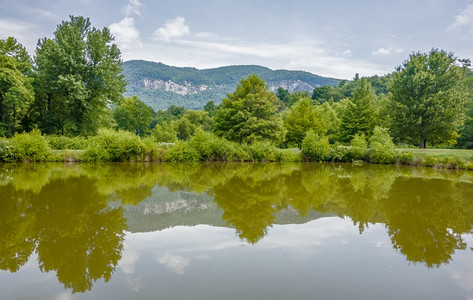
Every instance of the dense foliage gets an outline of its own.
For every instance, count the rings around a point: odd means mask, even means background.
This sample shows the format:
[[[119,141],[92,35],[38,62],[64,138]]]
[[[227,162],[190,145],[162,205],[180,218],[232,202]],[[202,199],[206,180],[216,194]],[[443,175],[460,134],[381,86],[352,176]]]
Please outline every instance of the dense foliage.
[[[367,79],[361,79],[359,85],[354,89],[352,101],[348,102],[347,106],[341,115],[340,138],[343,141],[348,142],[353,138],[355,134],[360,134],[371,135],[376,121],[377,113],[375,105],[376,98]]]
[[[228,94],[228,97],[223,99],[223,106],[217,113],[215,117],[215,126],[214,131],[217,135],[232,141],[250,143],[263,140],[275,142],[281,141],[284,134],[282,121],[281,117],[277,114],[277,97],[272,93],[268,89],[264,81],[254,74],[245,79],[242,79],[235,92]]]
[[[125,98],[116,108],[114,112],[114,118],[116,121],[118,128],[126,130],[133,132],[138,135],[143,136],[151,131],[153,122],[154,112],[151,107],[148,106],[135,96],[129,98]]]
[[[126,84],[123,76],[121,64],[120,52],[116,45],[112,44],[113,38],[107,28],[100,30],[92,26],[88,18],[70,16],[70,21],[63,21],[57,28],[52,39],[44,38],[39,41],[35,58],[37,68],[36,85],[36,101],[32,107],[31,114],[38,114],[32,117],[44,132],[58,134],[87,135],[95,133],[98,128],[108,124],[111,119],[109,107],[110,102],[118,102]]]
[[[395,135],[399,140],[418,143],[421,148],[425,148],[428,143],[446,142],[453,143],[458,136],[458,128],[462,125],[465,118],[465,105],[467,101],[467,95],[462,84],[466,74],[465,68],[457,65],[457,59],[450,53],[433,49],[428,54],[420,53],[414,53],[394,72],[391,90],[392,94],[392,128]]]
[[[34,93],[32,83],[32,62],[25,48],[15,39],[10,37],[4,40],[0,40],[0,136],[4,135],[11,136],[21,128],[21,120],[26,116],[28,105],[33,101]]]

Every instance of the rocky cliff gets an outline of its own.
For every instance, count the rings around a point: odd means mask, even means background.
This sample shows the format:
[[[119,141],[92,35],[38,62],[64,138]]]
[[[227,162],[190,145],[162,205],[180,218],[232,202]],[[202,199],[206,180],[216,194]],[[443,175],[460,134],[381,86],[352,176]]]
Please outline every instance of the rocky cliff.
[[[214,101],[217,105],[227,93],[234,91],[240,80],[252,74],[256,74],[265,80],[271,90],[276,91],[280,86],[290,92],[299,91],[305,91],[312,92],[315,87],[326,85],[338,85],[340,79],[328,78],[301,71],[273,70],[259,66],[232,66],[201,70],[193,68],[181,68],[169,66],[159,63],[135,60],[125,62],[123,74],[129,82],[125,96],[137,95],[141,100],[155,109],[165,109],[172,104],[192,109],[202,109],[208,101]]]

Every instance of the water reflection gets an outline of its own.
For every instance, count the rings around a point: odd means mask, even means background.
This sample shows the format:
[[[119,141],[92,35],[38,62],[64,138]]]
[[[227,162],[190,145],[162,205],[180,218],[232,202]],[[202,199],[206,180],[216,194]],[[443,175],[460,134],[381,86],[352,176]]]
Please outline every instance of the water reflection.
[[[156,195],[156,187],[165,187],[171,192],[183,191],[213,197],[213,204],[199,202],[208,198],[179,199],[181,206],[172,210],[154,209],[155,214],[176,216],[180,207],[186,207],[186,215],[179,215],[184,223],[209,224],[209,214],[191,214],[198,209],[217,213],[226,225],[235,228],[237,235],[251,244],[256,243],[264,237],[272,225],[280,222],[280,211],[290,211],[302,217],[314,211],[336,214],[341,217],[349,217],[362,233],[371,224],[383,224],[394,248],[405,256],[409,262],[422,264],[428,267],[437,267],[450,261],[455,251],[467,248],[462,235],[473,232],[473,182],[471,172],[436,171],[431,169],[398,168],[391,166],[365,166],[314,164],[125,164],[79,165],[48,164],[44,165],[0,165],[0,269],[15,272],[26,263],[33,252],[37,253],[41,272],[54,271],[59,281],[74,292],[83,292],[90,289],[97,280],[109,281],[122,255],[124,233],[128,224],[139,223],[145,211],[149,214],[162,198]],[[128,221],[123,215],[138,205],[148,205],[142,213],[128,214]],[[169,218],[159,217],[160,229],[177,224]],[[169,255],[160,258],[164,265]]]

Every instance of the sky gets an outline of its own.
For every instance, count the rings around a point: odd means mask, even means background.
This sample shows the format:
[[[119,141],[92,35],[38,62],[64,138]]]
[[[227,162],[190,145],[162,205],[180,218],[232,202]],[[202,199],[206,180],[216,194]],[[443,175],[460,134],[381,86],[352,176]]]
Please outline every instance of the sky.
[[[473,60],[473,0],[324,0],[284,0],[167,0],[0,0],[0,40],[12,35],[34,55],[37,40],[44,37],[52,38],[58,24],[69,19],[69,15],[89,17],[92,25],[98,28],[109,27],[121,51],[123,60],[142,59],[182,67],[211,68],[230,65],[260,65],[275,69],[302,70],[325,76],[351,80],[357,72],[362,76],[382,75],[392,72],[414,52],[427,52],[434,48],[452,52],[459,58]]]

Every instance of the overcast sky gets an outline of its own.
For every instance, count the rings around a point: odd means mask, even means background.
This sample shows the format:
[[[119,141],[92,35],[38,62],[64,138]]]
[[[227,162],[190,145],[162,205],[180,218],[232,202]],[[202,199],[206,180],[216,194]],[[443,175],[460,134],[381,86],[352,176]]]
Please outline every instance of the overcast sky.
[[[473,59],[473,0],[339,0],[311,1],[267,0],[170,0],[166,1],[134,0],[0,0],[0,38],[15,36],[33,55],[37,39],[44,37],[52,37],[57,25],[71,15],[81,15],[90,18],[93,26],[100,28],[109,26],[122,53],[123,60],[140,59],[161,62],[171,65],[205,68],[239,64],[258,64],[274,69],[302,70],[325,76],[350,79],[357,73],[363,76],[390,73],[414,51],[426,52],[433,48],[437,48],[452,52],[459,58]]]

